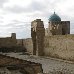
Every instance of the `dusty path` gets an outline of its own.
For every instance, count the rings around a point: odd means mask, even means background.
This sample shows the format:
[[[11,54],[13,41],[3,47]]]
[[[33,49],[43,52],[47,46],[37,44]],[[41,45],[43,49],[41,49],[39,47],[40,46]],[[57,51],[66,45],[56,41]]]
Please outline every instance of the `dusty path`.
[[[48,73],[50,71],[55,70],[53,69],[58,70],[63,69],[68,71],[68,69],[71,73],[72,71],[72,74],[74,74],[74,63],[67,61],[60,60],[46,57],[39,57],[31,55],[32,56],[26,55],[20,55],[20,53],[9,53],[5,55],[9,56],[14,57],[26,60],[30,61],[29,60],[33,62],[41,63],[43,68],[43,71]]]

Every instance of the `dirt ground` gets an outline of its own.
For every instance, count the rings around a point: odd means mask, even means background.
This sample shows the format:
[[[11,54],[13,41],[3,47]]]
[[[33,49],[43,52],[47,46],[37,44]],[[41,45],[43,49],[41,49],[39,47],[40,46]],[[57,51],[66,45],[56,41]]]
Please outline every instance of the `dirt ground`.
[[[30,55],[23,55],[20,53],[6,53],[8,54],[4,53],[5,55],[18,58],[23,59],[29,61],[40,63],[42,64],[43,71],[44,73],[48,73],[56,70],[57,71],[61,71],[59,70],[63,71],[61,70],[66,71],[68,72],[68,71],[72,73],[70,74],[74,74],[74,62],[63,60],[54,58],[46,57],[42,57]]]

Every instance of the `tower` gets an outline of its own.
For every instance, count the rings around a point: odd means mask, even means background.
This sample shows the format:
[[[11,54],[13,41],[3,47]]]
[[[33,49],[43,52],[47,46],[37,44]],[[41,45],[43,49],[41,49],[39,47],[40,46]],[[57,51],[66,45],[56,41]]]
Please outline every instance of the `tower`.
[[[16,33],[12,33],[11,37],[14,44],[18,43],[17,42],[16,37]]]
[[[16,33],[12,33],[11,37],[13,38],[11,39],[16,39]]]
[[[45,30],[44,26],[43,21],[40,20],[42,19],[37,19],[31,22],[31,34],[33,45],[33,55],[37,55],[42,56],[44,53],[44,42]]]

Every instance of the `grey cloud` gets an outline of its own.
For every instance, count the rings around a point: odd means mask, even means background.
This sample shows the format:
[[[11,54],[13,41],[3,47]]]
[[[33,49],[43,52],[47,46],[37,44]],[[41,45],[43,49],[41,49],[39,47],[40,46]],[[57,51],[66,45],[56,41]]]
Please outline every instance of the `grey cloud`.
[[[26,9],[26,8],[15,5],[16,6],[11,7],[7,7],[4,9],[13,13],[21,13],[29,11]]]
[[[39,11],[45,10],[46,6],[42,3],[41,2],[33,1],[31,5],[29,6],[33,9],[32,10],[36,11],[34,10]]]
[[[0,28],[7,28],[14,29],[12,28],[18,29],[22,29],[29,28],[30,27],[30,23],[25,22],[16,20],[11,21],[13,22],[3,25],[0,24]]]
[[[45,6],[39,2],[33,1],[29,6],[25,8],[25,7],[20,6],[16,5],[12,7],[8,7],[4,8],[4,9],[13,13],[20,13],[27,12],[31,12],[29,13],[36,11],[41,11],[45,9]]]
[[[24,27],[18,26],[21,28],[15,27],[10,28],[6,31],[12,33],[14,33],[12,32],[16,33],[17,38],[24,38],[31,37],[30,34],[31,36],[30,32],[31,34],[30,29],[27,28],[29,27]]]
[[[3,8],[4,3],[8,2],[8,0],[0,0],[0,7]]]
[[[6,26],[2,27],[4,26],[0,27],[1,31],[0,33],[3,33],[1,34],[0,35],[0,36],[4,37],[2,36],[7,36],[7,34],[12,33],[16,33],[17,38],[24,38],[31,37],[30,34],[31,36],[30,32],[31,34],[29,27],[28,25],[28,27],[23,25],[18,25],[16,26],[11,24],[10,26]]]
[[[7,7],[6,6],[5,11],[8,11],[14,13],[32,13],[31,16],[32,18],[32,16],[37,17],[45,17],[49,18],[49,17],[53,8],[54,11],[54,7],[55,7],[57,3],[56,0],[53,0],[53,2],[51,2],[48,0],[47,1],[43,0],[43,4],[42,2],[39,2],[34,0],[29,6],[25,8],[25,7],[14,5],[16,6],[11,7]],[[34,13],[37,11],[41,12],[39,13]]]

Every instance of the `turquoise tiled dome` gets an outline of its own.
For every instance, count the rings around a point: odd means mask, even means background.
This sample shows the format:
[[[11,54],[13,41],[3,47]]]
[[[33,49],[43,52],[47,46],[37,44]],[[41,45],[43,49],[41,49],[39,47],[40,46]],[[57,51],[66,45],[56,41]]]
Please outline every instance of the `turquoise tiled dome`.
[[[55,11],[54,14],[50,16],[49,21],[61,21],[61,19],[56,13],[55,15]]]

